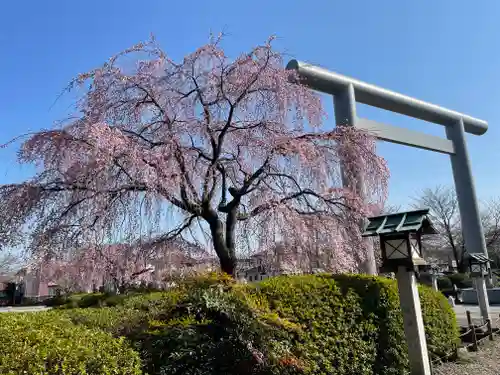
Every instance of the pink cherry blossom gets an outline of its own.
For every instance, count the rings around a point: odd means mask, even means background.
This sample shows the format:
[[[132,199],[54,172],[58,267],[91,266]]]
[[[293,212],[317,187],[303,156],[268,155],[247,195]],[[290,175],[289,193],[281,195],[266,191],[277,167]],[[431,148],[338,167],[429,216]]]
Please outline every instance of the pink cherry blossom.
[[[201,257],[206,256],[204,251],[192,244],[187,243],[178,239],[174,239],[167,244],[155,247],[125,244],[95,244],[64,254],[64,258],[39,259],[31,265],[31,273],[39,271],[42,282],[53,282],[63,289],[69,291],[84,291],[88,292],[103,286],[110,286],[117,291],[131,285],[144,283],[160,286],[166,278],[173,276],[180,276],[182,272],[193,267]],[[192,256],[187,255],[188,251]]]
[[[238,256],[245,252],[270,249],[277,243],[286,243],[300,259],[307,259],[312,248],[324,262],[323,269],[355,271],[364,258],[366,250],[360,237],[359,221],[384,202],[389,171],[383,159],[376,155],[375,140],[371,135],[352,128],[329,126],[319,96],[303,85],[292,83],[293,72],[285,70],[282,55],[272,49],[272,39],[231,61],[215,40],[175,63],[154,41],[139,44],[113,57],[101,67],[78,76],[69,87],[84,91],[77,107],[80,115],[56,129],[41,131],[29,136],[19,151],[19,162],[36,164],[38,173],[25,183],[4,185],[0,189],[0,243],[3,247],[26,243],[31,253],[54,259],[65,259],[64,254],[87,248],[81,262],[104,262],[89,243],[110,243],[110,238],[120,237],[120,243],[147,242],[153,244],[165,243],[179,236],[198,238],[207,235],[223,270],[233,275]],[[132,68],[122,62],[135,54],[148,57]],[[355,190],[357,176],[363,176],[366,192]],[[348,187],[342,187],[341,162]],[[95,272],[107,272],[104,263]]]

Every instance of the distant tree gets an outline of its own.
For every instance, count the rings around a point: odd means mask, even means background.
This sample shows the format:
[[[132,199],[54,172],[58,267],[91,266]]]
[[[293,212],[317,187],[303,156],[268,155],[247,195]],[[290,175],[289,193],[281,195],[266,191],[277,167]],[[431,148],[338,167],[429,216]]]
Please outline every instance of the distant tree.
[[[382,212],[382,214],[390,214],[397,213],[402,211],[402,209],[400,205],[396,205],[386,204],[383,209]]]
[[[457,197],[454,189],[449,187],[439,186],[432,188],[428,188],[422,191],[421,195],[415,199],[414,208],[429,208],[432,221],[439,233],[436,235],[425,237],[425,242],[426,250],[434,254],[451,252],[458,268],[464,270],[463,258],[466,250],[463,238]],[[489,254],[493,256],[498,264],[500,257],[500,203],[497,199],[493,199],[482,202],[480,209],[480,216],[485,237],[486,244]]]
[[[483,209],[481,217],[486,243],[490,258],[494,261],[496,268],[500,267],[500,199],[494,198],[486,202]]]
[[[414,202],[413,206],[415,209],[422,208],[426,208],[430,209],[430,217],[432,222],[438,231],[438,235],[426,236],[424,240],[426,249],[431,252],[440,251],[451,251],[453,258],[456,262],[458,268],[461,268],[463,256],[465,249],[463,241],[458,203],[454,189],[449,187],[441,186],[435,186],[437,187],[424,189],[418,197],[414,198]]]
[[[337,269],[355,269],[365,250],[360,240],[358,222],[384,199],[388,173],[385,162],[376,155],[373,136],[360,131],[340,126],[332,130],[322,128],[324,113],[319,95],[299,83],[295,73],[285,70],[281,55],[271,49],[271,41],[230,61],[216,40],[198,49],[180,62],[173,62],[153,41],[135,46],[112,58],[101,67],[79,76],[70,86],[84,88],[84,94],[78,105],[79,115],[57,129],[37,132],[24,142],[19,153],[19,162],[36,164],[39,168],[36,175],[25,183],[4,185],[0,189],[0,245],[11,245],[24,235],[32,252],[60,253],[83,246],[95,231],[106,233],[125,233],[126,241],[131,242],[147,233],[153,243],[162,243],[200,227],[208,232],[223,271],[233,275],[237,260],[241,227],[254,227],[258,244],[268,244],[272,232],[283,238],[293,239],[299,251],[307,246],[312,220],[329,235],[329,250],[337,254]],[[369,199],[363,202],[354,187],[357,173],[363,173]],[[343,162],[348,187],[341,188],[339,162]],[[133,69],[124,62],[135,53],[142,58]],[[169,229],[162,227],[168,212]]]

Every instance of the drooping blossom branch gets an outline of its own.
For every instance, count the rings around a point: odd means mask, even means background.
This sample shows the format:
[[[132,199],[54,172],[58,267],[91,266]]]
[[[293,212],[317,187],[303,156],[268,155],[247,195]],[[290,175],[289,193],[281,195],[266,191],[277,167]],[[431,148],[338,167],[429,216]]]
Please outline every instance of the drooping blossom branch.
[[[206,255],[204,251],[192,244],[177,239],[166,244],[152,246],[148,244],[142,246],[138,244],[95,244],[67,253],[64,258],[39,259],[31,264],[31,273],[39,271],[41,281],[54,283],[66,291],[90,291],[104,287],[110,287],[117,291],[123,290],[127,287],[143,283],[161,285],[167,276],[178,275],[195,266],[198,260]]]

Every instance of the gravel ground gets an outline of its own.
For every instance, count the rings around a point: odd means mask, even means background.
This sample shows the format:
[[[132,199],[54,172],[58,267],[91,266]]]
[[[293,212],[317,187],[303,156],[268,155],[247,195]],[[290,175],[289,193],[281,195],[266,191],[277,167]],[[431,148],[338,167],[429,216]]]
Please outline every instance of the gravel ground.
[[[486,342],[485,344],[481,345],[478,352],[464,353],[460,355],[460,359],[456,362],[450,363],[446,363],[436,367],[434,370],[435,375],[500,375],[500,363],[499,359],[500,355],[500,337],[497,336],[495,342]]]

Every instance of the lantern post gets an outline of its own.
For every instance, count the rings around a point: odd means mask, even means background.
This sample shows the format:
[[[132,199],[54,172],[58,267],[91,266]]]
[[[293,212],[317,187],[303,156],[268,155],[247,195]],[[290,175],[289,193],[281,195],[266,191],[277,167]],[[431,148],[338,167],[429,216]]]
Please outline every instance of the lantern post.
[[[431,375],[431,371],[428,353],[416,276],[417,269],[426,265],[422,249],[422,235],[437,234],[428,217],[429,209],[379,216],[370,218],[363,234],[363,237],[378,236],[380,240],[381,253],[382,259],[381,273],[395,272],[399,292],[400,304],[403,315],[405,336],[407,340],[410,365],[412,375]]]
[[[438,270],[435,266],[431,265],[427,265],[426,268],[426,269],[431,278],[431,283],[432,287],[435,291],[439,291],[438,282],[439,271]]]
[[[487,307],[489,306],[489,302],[487,298],[487,292],[485,280],[485,276],[489,275],[491,272],[490,265],[490,261],[488,257],[484,254],[472,253],[467,253],[465,257],[470,274],[474,281],[474,285],[481,313],[481,317],[483,318],[483,324],[489,317],[489,310]]]

